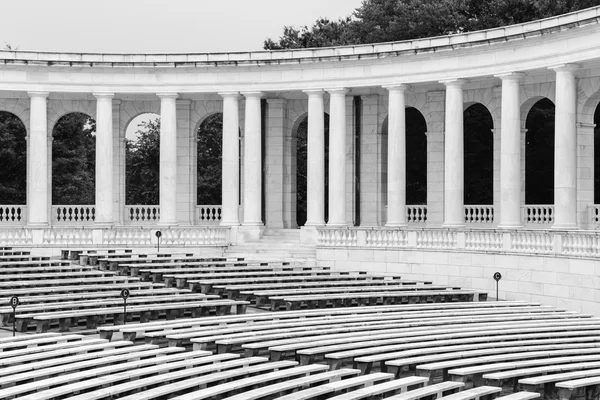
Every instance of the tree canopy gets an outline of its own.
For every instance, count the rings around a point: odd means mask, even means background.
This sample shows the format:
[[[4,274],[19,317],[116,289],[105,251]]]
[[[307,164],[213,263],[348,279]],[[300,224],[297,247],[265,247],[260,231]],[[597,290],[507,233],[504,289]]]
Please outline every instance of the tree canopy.
[[[324,18],[317,19],[313,25],[300,27],[284,26],[283,35],[276,40],[269,38],[264,41],[264,49],[270,50],[321,47],[362,44],[405,40],[451,34],[491,28],[530,21],[554,16],[598,5],[600,0],[364,0],[361,5],[349,16],[335,20]]]
[[[159,183],[160,147],[160,118],[158,117],[141,123],[137,132],[138,138],[136,141],[126,140],[126,204],[131,205],[155,205],[159,204]]]
[[[26,198],[26,170],[27,166],[26,153],[27,142],[26,141],[26,129],[23,123],[16,115],[4,111],[0,111],[0,204],[8,205],[19,204],[25,204]]]

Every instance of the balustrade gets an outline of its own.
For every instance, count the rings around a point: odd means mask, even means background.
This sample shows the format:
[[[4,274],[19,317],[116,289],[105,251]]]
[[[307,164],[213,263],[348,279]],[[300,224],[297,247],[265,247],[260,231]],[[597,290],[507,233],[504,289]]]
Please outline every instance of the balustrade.
[[[52,205],[52,222],[61,225],[84,225],[93,224],[95,219],[95,206],[91,205]]]
[[[388,229],[373,229],[371,230],[366,230],[366,245],[369,247],[382,247],[391,248],[406,247],[408,244],[408,234],[406,230]]]
[[[590,205],[592,206],[588,206],[588,229],[596,229],[600,228],[600,205]]]
[[[160,206],[156,205],[126,205],[125,208],[125,222],[129,224],[157,224],[160,220]]]
[[[451,249],[456,247],[457,241],[457,232],[448,230],[436,229],[430,229],[426,230],[417,230],[417,247],[420,248]]]
[[[25,205],[0,205],[0,224],[5,225],[20,225],[25,224],[26,221],[27,209]]]
[[[479,230],[475,230],[471,231],[465,231],[465,248],[473,250],[502,250],[503,246],[503,233],[499,231]]]
[[[494,223],[494,205],[464,205],[465,215],[465,222],[469,224],[490,224]]]
[[[522,215],[522,220],[524,224],[532,224],[536,225],[547,224],[552,224],[554,221],[554,205],[526,205],[521,207]]]
[[[551,232],[539,231],[516,231],[511,233],[511,248],[518,252],[533,253],[552,253],[554,249],[554,244],[553,235]]]
[[[222,216],[222,205],[196,205],[196,220],[198,224],[203,225],[216,225],[220,223]]]
[[[420,223],[424,224],[427,220],[427,205],[407,205],[406,207],[407,223]]]

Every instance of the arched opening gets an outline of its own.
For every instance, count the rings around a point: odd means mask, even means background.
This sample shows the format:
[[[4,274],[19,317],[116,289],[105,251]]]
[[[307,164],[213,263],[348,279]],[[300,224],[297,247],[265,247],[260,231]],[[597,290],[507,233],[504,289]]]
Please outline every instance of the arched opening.
[[[214,113],[205,118],[198,128],[197,133],[197,217],[201,222],[217,222],[221,219],[220,208],[222,201],[222,146],[223,124],[223,113]]]
[[[553,102],[547,98],[543,98],[534,104],[527,116],[525,126],[527,130],[526,135],[525,158],[525,203],[529,205],[550,205],[554,204],[554,173],[555,117],[555,106]]]
[[[409,222],[426,222],[427,218],[427,212],[426,208],[427,202],[427,126],[425,118],[419,110],[413,107],[405,107],[405,113],[406,135],[405,143],[406,149],[406,194],[407,216]],[[386,117],[382,125],[382,133],[384,140],[383,164],[385,165],[382,176],[383,184],[387,188],[387,163],[396,161],[387,159],[388,117]],[[383,197],[385,201],[384,204],[387,204],[387,193],[384,193]]]
[[[600,105],[599,103],[595,110],[594,117],[594,122],[595,126],[594,131],[594,204],[600,204]]]
[[[296,129],[296,220],[298,226],[304,226],[307,220],[307,148],[308,116],[305,116],[299,123]],[[325,154],[325,169],[324,178],[325,182],[324,209],[324,213],[325,223],[328,219],[329,197],[328,199],[329,185],[329,115],[324,112],[324,132]]]
[[[427,200],[427,127],[425,119],[419,110],[413,107],[408,107],[405,109],[406,129],[406,204],[411,205],[427,205]]]
[[[463,137],[464,147],[464,205],[493,205],[493,120],[492,116],[486,107],[478,102],[468,107],[464,112],[464,133]]]
[[[95,181],[96,121],[87,114],[78,112],[72,112],[61,117],[56,123],[53,129],[52,154],[52,220],[60,223],[92,223],[95,218]]]
[[[132,119],[126,129],[125,155],[126,175],[125,191],[126,203],[126,219],[131,223],[156,222],[160,219],[159,206],[159,196],[160,180],[159,176],[160,166],[160,116],[155,113],[143,113]]]
[[[0,111],[0,204],[5,205],[26,205],[27,146],[26,140],[27,132],[25,126],[19,117],[9,112],[4,111]],[[0,220],[4,220],[6,210],[0,209]]]

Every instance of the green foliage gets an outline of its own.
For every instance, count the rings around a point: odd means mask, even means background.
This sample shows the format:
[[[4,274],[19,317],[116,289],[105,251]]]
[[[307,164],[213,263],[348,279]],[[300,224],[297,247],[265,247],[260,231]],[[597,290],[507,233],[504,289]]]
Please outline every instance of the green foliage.
[[[68,205],[82,205],[95,204],[95,140],[96,122],[86,114],[76,112],[67,114],[59,119],[53,130],[52,157],[52,198],[53,204]]]
[[[160,117],[141,123],[137,132],[138,137],[138,141],[126,140],[126,204],[131,205],[159,205],[159,199],[160,130]]]
[[[436,36],[491,28],[540,19],[575,11],[600,4],[600,0],[365,0],[349,17],[341,18],[336,21],[320,18],[310,27],[306,26],[299,28],[285,26],[283,34],[278,40],[267,39],[264,43],[264,49],[271,50],[333,46],[397,41]]]
[[[15,115],[8,112],[0,111],[0,204],[26,204],[26,176],[27,162],[26,149],[27,145],[26,138],[26,129],[22,121]]]
[[[203,121],[198,130],[197,135],[197,204],[204,205],[218,205],[222,204],[222,143],[223,113],[217,113],[209,116]]]

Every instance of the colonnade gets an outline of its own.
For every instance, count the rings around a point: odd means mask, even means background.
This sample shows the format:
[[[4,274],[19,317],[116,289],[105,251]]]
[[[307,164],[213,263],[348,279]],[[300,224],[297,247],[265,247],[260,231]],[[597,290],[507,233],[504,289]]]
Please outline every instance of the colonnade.
[[[346,226],[346,137],[347,122],[346,113],[347,88],[303,90],[308,99],[307,214],[306,228],[323,226],[340,227]],[[263,224],[261,216],[262,184],[261,107],[262,92],[219,92],[223,100],[223,145],[222,212],[221,225],[259,229]],[[553,227],[557,229],[577,229],[576,179],[577,157],[576,116],[576,65],[561,65],[550,69],[556,73],[555,211]],[[501,80],[500,201],[498,227],[505,229],[521,228],[521,118],[520,83],[524,75],[516,72],[495,76]],[[444,184],[444,210],[443,227],[460,228],[465,226],[464,205],[463,87],[465,79],[441,81],[445,85]],[[410,87],[406,84],[385,85],[389,98],[387,164],[387,227],[407,227],[406,202],[406,92]],[[43,226],[49,223],[48,206],[50,188],[46,178],[48,174],[47,92],[30,92],[30,164],[28,170],[28,225]],[[112,104],[114,93],[98,92],[93,94],[96,99],[96,225],[113,225],[113,121]],[[160,225],[177,226],[177,92],[159,93],[161,122],[160,145]],[[329,192],[329,221],[325,222],[325,176],[324,97],[327,93],[330,101]],[[243,193],[240,193],[239,114],[241,97],[245,99],[245,111],[243,173]],[[237,217],[241,197],[243,208],[243,222]]]

